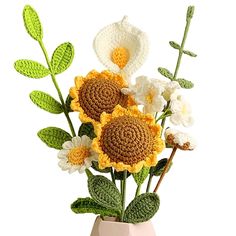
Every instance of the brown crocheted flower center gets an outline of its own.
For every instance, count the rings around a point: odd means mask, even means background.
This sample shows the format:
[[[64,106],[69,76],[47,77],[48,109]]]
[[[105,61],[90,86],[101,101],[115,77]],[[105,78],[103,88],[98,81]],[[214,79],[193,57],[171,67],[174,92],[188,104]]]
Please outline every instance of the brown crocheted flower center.
[[[121,89],[119,85],[114,81],[107,79],[102,79],[104,78],[98,79],[94,78],[94,79],[87,80],[81,87],[79,93],[79,101],[80,105],[84,111],[87,116],[97,121],[100,121],[100,115],[104,112],[108,113],[112,113],[115,106],[119,104],[120,105],[124,107],[127,107],[128,96],[121,93]]]
[[[103,151],[110,158],[111,162],[116,162],[116,163],[120,162],[131,165],[139,162],[146,159],[148,155],[152,153],[153,147],[153,137],[151,132],[148,126],[145,122],[138,118],[129,116],[123,116],[114,119],[103,127],[103,128],[100,140],[100,144]]]

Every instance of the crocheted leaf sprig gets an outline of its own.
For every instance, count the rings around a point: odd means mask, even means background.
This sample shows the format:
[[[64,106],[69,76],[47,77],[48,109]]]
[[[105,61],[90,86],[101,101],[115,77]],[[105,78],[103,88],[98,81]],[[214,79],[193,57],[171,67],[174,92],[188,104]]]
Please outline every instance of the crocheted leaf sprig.
[[[187,55],[191,57],[197,57],[197,54],[194,53],[188,50],[185,50],[184,48],[186,39],[190,24],[192,18],[194,13],[194,6],[189,6],[187,12],[186,19],[186,23],[184,35],[181,45],[173,41],[171,41],[169,42],[170,46],[178,51],[178,59],[176,68],[174,74],[171,73],[168,69],[161,67],[158,68],[158,72],[165,77],[171,80],[172,81],[177,81],[180,85],[181,87],[186,89],[190,89],[194,87],[194,85],[191,81],[181,78],[177,78],[176,79],[179,68],[182,57],[183,54]]]
[[[38,42],[40,46],[45,57],[46,62],[47,66],[33,60],[23,59],[18,60],[14,63],[14,67],[16,71],[25,76],[30,78],[39,79],[43,78],[50,75],[53,83],[57,91],[60,102],[47,93],[42,91],[35,90],[30,93],[30,98],[32,102],[40,108],[44,110],[53,114],[59,114],[64,113],[68,122],[72,136],[76,136],[71,120],[69,116],[70,108],[68,104],[69,100],[64,101],[61,91],[56,80],[56,75],[61,73],[68,69],[72,62],[74,57],[74,49],[72,44],[68,42],[60,44],[54,51],[50,60],[46,49],[43,42],[43,31],[41,22],[39,17],[36,11],[30,6],[26,5],[23,11],[23,17],[24,23],[26,30],[31,37]],[[53,127],[49,127],[39,131],[38,134],[39,138],[50,147],[58,149],[61,149],[63,142],[71,139],[71,135],[65,131],[59,128]]]

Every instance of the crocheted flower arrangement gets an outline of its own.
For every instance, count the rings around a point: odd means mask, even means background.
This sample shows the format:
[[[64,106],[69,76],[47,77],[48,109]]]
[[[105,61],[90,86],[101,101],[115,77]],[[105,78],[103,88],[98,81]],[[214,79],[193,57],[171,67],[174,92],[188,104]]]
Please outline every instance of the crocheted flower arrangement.
[[[144,62],[148,53],[148,43],[147,36],[142,31],[128,23],[127,16],[120,21],[105,27],[97,34],[94,40],[94,49],[98,58],[107,69],[99,73],[94,69],[85,76],[76,76],[74,87],[70,87],[69,94],[65,101],[55,77],[66,70],[73,61],[74,49],[71,43],[67,42],[60,45],[56,48],[50,59],[43,42],[43,33],[41,24],[37,13],[31,6],[27,5],[23,11],[24,24],[29,35],[39,43],[45,57],[47,66],[32,60],[19,60],[15,62],[14,66],[17,71],[27,77],[39,79],[50,75],[59,97],[59,101],[43,91],[34,91],[29,95],[32,102],[44,110],[54,114],[64,113],[70,128],[70,133],[60,128],[54,127],[47,127],[38,132],[39,138],[50,147],[59,150],[58,156],[61,169],[70,173],[77,172],[87,174],[90,197],[79,198],[70,206],[74,213],[91,213],[98,214],[102,217],[109,216],[116,217],[117,221],[132,223],[144,222],[152,218],[158,210],[160,202],[159,197],[156,193],[163,178],[170,168],[174,156],[177,150],[193,150],[195,146],[194,140],[187,134],[171,128],[165,128],[165,124],[168,119],[174,125],[190,126],[193,122],[190,106],[180,94],[181,88],[188,89],[193,87],[193,82],[177,77],[183,54],[196,57],[194,53],[184,48],[190,24],[194,11],[193,5],[187,8],[186,25],[181,45],[173,41],[169,42],[171,47],[178,51],[178,57],[174,74],[162,67],[157,69],[167,80],[138,76],[136,82],[132,84],[132,75]],[[125,197],[126,193],[126,179],[132,175],[137,185],[137,189],[132,202],[126,207]],[[81,124],[77,134],[70,117],[70,112],[78,112]],[[159,157],[165,147],[171,150],[170,157],[161,159]],[[159,178],[154,191],[150,191],[153,176]],[[141,188],[147,178],[148,179],[145,191]],[[111,180],[104,175],[111,174]],[[96,172],[102,173],[97,176]]]

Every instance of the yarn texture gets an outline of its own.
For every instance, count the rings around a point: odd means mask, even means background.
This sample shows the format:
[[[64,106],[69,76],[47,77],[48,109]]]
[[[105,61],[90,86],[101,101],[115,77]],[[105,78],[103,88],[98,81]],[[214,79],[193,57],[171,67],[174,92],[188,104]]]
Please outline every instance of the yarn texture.
[[[108,216],[114,217],[118,216],[118,212],[115,211],[107,208],[103,207],[97,203],[91,198],[87,197],[88,198],[78,198],[76,201],[71,204],[71,208],[73,212],[77,214],[90,213]]]
[[[112,162],[121,162],[131,165],[139,162],[144,160],[152,152],[153,146],[153,137],[151,132],[147,124],[143,121],[138,118],[129,116],[122,116],[112,120],[111,122],[104,126],[100,139],[100,145],[104,153],[109,156]]]
[[[108,167],[113,167],[118,171],[122,171],[127,170],[131,173],[138,173],[142,168],[144,166],[148,167],[157,165],[157,154],[161,152],[165,146],[163,141],[160,137],[161,128],[159,124],[155,124],[155,119],[149,114],[141,113],[136,106],[130,107],[127,109],[123,108],[119,105],[117,105],[112,114],[102,113],[101,118],[101,124],[95,125],[95,132],[97,136],[93,141],[93,148],[99,155],[98,162],[101,169]]]
[[[71,105],[71,109],[75,111],[79,111],[81,121],[85,123],[90,122],[93,124],[98,124],[100,121],[100,117],[103,112],[112,113],[116,105],[120,104],[122,106],[126,107],[132,103],[131,97],[127,95],[124,95],[121,91],[122,88],[127,87],[127,82],[119,75],[113,73],[109,71],[103,71],[100,73],[94,70],[93,70],[85,77],[77,76],[75,79],[75,87],[70,88],[70,95],[72,98]]]
[[[130,223],[138,223],[147,221],[153,217],[158,210],[159,209],[160,201],[158,195],[154,193],[144,193],[134,199],[128,206],[125,211],[124,220],[125,222]]]
[[[115,210],[119,212],[120,211],[122,206],[121,203],[121,196],[119,191],[115,185],[110,180],[103,176],[99,175],[95,176],[93,176],[89,177],[88,182],[88,186],[89,192],[94,201],[102,206],[108,208],[106,209],[111,209]]]

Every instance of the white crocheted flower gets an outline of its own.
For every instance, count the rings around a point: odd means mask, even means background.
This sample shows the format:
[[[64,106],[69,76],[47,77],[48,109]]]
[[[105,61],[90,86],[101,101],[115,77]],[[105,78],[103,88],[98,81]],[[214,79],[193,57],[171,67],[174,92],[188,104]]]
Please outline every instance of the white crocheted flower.
[[[163,93],[164,94],[162,94],[166,101],[170,101],[172,97],[176,92],[176,90],[181,88],[181,87],[177,81],[170,81],[166,82],[166,81],[162,81],[159,83],[163,83],[164,82],[164,85],[165,89]]]
[[[146,113],[150,113],[152,114],[156,112],[161,112],[166,104],[166,101],[162,95],[162,94],[165,90],[164,83],[162,86],[159,81],[155,79],[151,79],[145,76],[141,76],[136,78],[136,84],[132,85],[128,88],[126,88],[122,89],[122,92],[126,94],[132,94],[137,104],[142,105],[143,105],[143,112]]]
[[[94,49],[99,59],[107,68],[113,72],[122,74],[127,79],[143,64],[147,56],[148,50],[148,41],[146,35],[141,31],[127,22],[127,17],[124,17],[122,21],[107,26],[100,31],[96,36],[94,40]]]
[[[172,146],[176,146],[178,148],[182,150],[192,150],[196,147],[195,140],[190,136],[186,133],[182,132],[179,131],[174,129],[168,128],[167,130],[166,128],[165,135],[166,143],[167,143]]]
[[[62,170],[67,171],[70,173],[72,173],[78,170],[80,174],[84,172],[86,168],[89,168],[92,164],[92,160],[97,161],[97,154],[91,149],[91,145],[92,141],[90,138],[85,135],[81,137],[74,137],[73,136],[72,141],[68,141],[66,142],[62,145],[63,149],[59,151],[58,156],[60,160],[58,164],[61,168]]]
[[[170,104],[170,109],[172,113],[170,117],[170,121],[175,125],[182,125],[186,127],[191,126],[193,123],[193,118],[191,115],[191,108],[190,104],[185,101],[180,95],[178,95],[175,97],[172,96]]]

